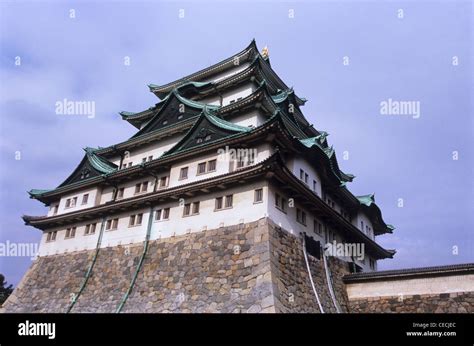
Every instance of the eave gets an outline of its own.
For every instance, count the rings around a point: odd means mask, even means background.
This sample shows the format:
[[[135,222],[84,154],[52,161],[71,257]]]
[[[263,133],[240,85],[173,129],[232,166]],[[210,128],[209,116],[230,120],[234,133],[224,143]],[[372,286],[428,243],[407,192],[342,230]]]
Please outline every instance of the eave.
[[[474,274],[474,263],[467,263],[465,264],[460,264],[428,267],[412,268],[371,272],[356,273],[344,276],[343,279],[345,283],[358,283],[378,281],[382,281],[414,279],[422,279],[426,278],[456,275],[470,275]]]
[[[210,189],[223,189],[234,183],[240,184],[244,181],[257,178],[263,176],[267,179],[274,179],[278,177],[284,181],[283,188],[298,193],[294,196],[305,201],[299,201],[312,211],[316,215],[325,216],[338,226],[342,227],[347,236],[352,237],[356,240],[364,242],[368,247],[368,251],[378,258],[392,258],[395,252],[391,250],[386,250],[364,234],[349,222],[343,218],[325,203],[318,196],[308,189],[306,185],[297,179],[286,167],[280,153],[278,151],[267,159],[253,166],[243,168],[211,178],[206,179],[129,198],[111,202],[97,206],[54,216],[22,216],[26,224],[42,230],[53,227],[57,227],[98,218],[107,215],[114,213],[134,210],[168,200],[177,200],[184,195],[195,195],[205,193],[209,193]]]
[[[149,85],[151,93],[152,92],[161,99],[174,88],[180,85],[191,82],[200,82],[217,74],[225,71],[236,66],[234,63],[238,58],[239,63],[244,63],[252,59],[257,55],[259,55],[255,40],[252,40],[250,44],[245,49],[238,53],[211,66],[179,79],[161,86],[155,85]]]
[[[214,151],[227,145],[232,145],[245,142],[246,143],[266,134],[275,129],[279,129],[279,136],[273,134],[271,138],[277,138],[279,141],[286,140],[285,146],[291,148],[291,136],[287,137],[287,132],[282,125],[274,126],[280,123],[277,117],[273,117],[264,124],[247,132],[243,132],[215,141],[198,146],[189,150],[180,151],[172,155],[163,154],[161,157],[146,163],[118,170],[108,175],[85,180],[82,182],[69,185],[58,189],[48,190],[43,194],[33,197],[47,204],[59,198],[62,194],[95,185],[100,184],[104,184],[113,185],[122,179],[132,179],[138,175],[147,173],[152,170],[168,167],[174,162],[196,156],[206,152]]]
[[[150,204],[169,199],[178,200],[180,196],[185,194],[189,199],[189,194],[193,192],[207,193],[210,188],[217,188],[222,190],[222,187],[235,182],[239,183],[243,179],[253,178],[261,175],[269,170],[273,165],[275,161],[275,156],[271,156],[265,160],[255,165],[235,170],[235,171],[209,178],[174,187],[151,192],[128,198],[109,202],[96,206],[54,216],[32,216],[24,215],[23,218],[26,224],[42,230],[53,227],[60,226],[67,224],[96,218],[116,212],[134,210]]]
[[[275,175],[279,177],[280,184],[278,184],[282,189],[287,191],[289,195],[299,200],[304,198],[306,201],[300,202],[316,216],[324,218],[326,222],[330,222],[334,224],[339,231],[344,231],[347,241],[361,241],[368,245],[368,249],[377,259],[386,258],[392,258],[396,251],[394,250],[386,250],[362,232],[355,226],[330,207],[315,193],[308,188],[308,186],[298,179],[285,165],[281,165],[274,171]]]

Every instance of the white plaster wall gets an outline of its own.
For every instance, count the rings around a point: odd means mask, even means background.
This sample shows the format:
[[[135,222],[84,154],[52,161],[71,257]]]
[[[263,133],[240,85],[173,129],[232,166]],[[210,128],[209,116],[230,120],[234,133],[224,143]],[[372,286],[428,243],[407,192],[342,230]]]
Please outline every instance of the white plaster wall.
[[[229,105],[231,100],[237,101],[238,97],[244,98],[253,93],[256,89],[256,85],[252,82],[248,82],[243,84],[237,88],[235,88],[222,92],[221,95],[214,94],[207,96],[197,102],[218,106],[221,106],[221,98],[222,96],[222,106]]]
[[[255,88],[254,84],[250,83],[248,83],[230,91],[223,93],[223,106],[229,105],[231,100],[235,100],[237,103],[237,98],[244,98],[251,94],[255,89]]]
[[[275,207],[275,193],[277,193],[288,201],[292,196],[287,195],[280,189],[276,186],[270,184],[269,188],[268,205],[268,214],[270,219],[276,224],[295,236],[299,236],[300,232],[304,232],[309,236],[313,236],[314,240],[319,240],[323,246],[326,242],[326,234],[330,229],[335,235],[335,239],[337,243],[342,243],[345,241],[336,230],[327,228],[323,222],[324,230],[321,236],[318,233],[314,232],[313,222],[314,218],[321,222],[321,220],[313,215],[308,210],[304,208],[295,201],[295,205],[291,209],[287,204],[286,209],[286,213]],[[372,271],[370,267],[369,256],[365,253],[365,263],[356,259],[356,262],[365,272]],[[295,220],[297,220],[297,213],[296,211],[297,207],[306,213],[307,225],[305,226]],[[338,256],[341,259],[348,262],[352,262],[351,258]],[[333,242],[333,238],[328,238],[329,242]]]
[[[169,220],[155,221],[153,217],[150,239],[166,238],[191,232],[197,232],[207,229],[215,229],[220,227],[255,221],[267,216],[268,198],[268,190],[265,180],[246,185],[245,189],[238,187],[217,192],[213,192],[203,196],[194,197],[181,201],[169,202],[154,206],[153,210],[162,209],[170,207],[170,215]],[[47,231],[59,231],[54,242],[46,242],[47,232],[43,234],[39,249],[39,255],[43,256],[95,248],[101,228],[101,219],[76,224],[76,234],[74,238],[65,239],[66,228],[52,228]],[[108,216],[109,219],[119,218],[117,230],[104,230],[101,247],[124,245],[143,242],[145,238],[149,214],[149,208],[144,208],[130,212],[126,212]],[[215,211],[215,198],[233,193],[233,208]],[[183,217],[183,204],[196,201],[200,201],[200,214]],[[142,225],[129,227],[129,215],[143,213]],[[93,222],[97,222],[95,234],[91,235],[84,235],[85,225]],[[263,201],[259,203],[254,203],[254,189],[263,188]]]
[[[351,283],[346,285],[348,297],[350,299],[357,299],[369,297],[400,296],[449,293],[460,292],[474,292],[474,274],[468,275],[461,275],[443,276],[427,278],[418,278],[391,280],[388,285],[386,280],[361,283]]]
[[[218,74],[217,74],[211,78],[208,78],[201,81],[203,82],[213,81],[215,82],[220,81],[238,73],[249,67],[250,63],[246,62],[235,66],[235,67],[228,70],[222,73]]]
[[[66,229],[68,227],[57,227],[49,229],[48,231],[57,231],[56,241],[47,242],[47,232],[43,233],[40,241],[39,250],[39,256],[54,255],[54,254],[92,249],[96,247],[101,225],[101,219],[95,219],[93,220],[76,224],[76,234],[74,238],[65,239]],[[97,223],[95,233],[90,235],[84,235],[86,225],[91,223]]]
[[[146,236],[147,224],[149,216],[149,208],[143,208],[141,209],[135,210],[132,212],[126,212],[119,214],[109,216],[108,218],[111,219],[119,218],[117,230],[104,230],[102,242],[101,247],[105,247],[138,243],[144,241]],[[143,213],[142,225],[129,227],[129,223],[130,215]]]
[[[223,155],[218,155],[217,150],[215,153],[199,156],[199,157],[177,163],[171,167],[170,178],[170,187],[186,184],[200,180],[209,178],[228,173],[230,168],[229,156]],[[273,152],[273,150],[270,144],[265,143],[251,149],[256,149],[257,153],[255,160],[255,164],[264,160],[270,156]],[[216,171],[198,175],[197,174],[197,168],[199,163],[212,160],[217,159],[216,166]],[[180,180],[180,170],[184,167],[188,167],[188,178],[186,179]],[[220,149],[226,150],[226,148],[224,147]]]
[[[241,126],[249,127],[251,124],[253,127],[257,127],[264,123],[267,119],[266,117],[262,115],[260,111],[250,111],[252,112],[242,113],[238,115],[227,118],[226,119],[226,120]]]
[[[322,192],[321,179],[315,168],[308,162],[304,159],[300,158],[291,158],[287,163],[287,167],[292,171],[295,176],[299,179],[300,175],[300,169],[303,169],[308,175],[308,183],[307,185],[309,189],[313,191],[313,180],[317,180],[316,193],[320,198],[322,196]]]
[[[95,203],[99,188],[95,187],[72,193],[62,196],[59,203],[59,206],[57,215],[63,214],[87,208],[94,207]],[[77,197],[76,207],[65,208],[67,198],[73,198]],[[82,204],[82,199],[85,194],[89,194],[88,200],[86,204]],[[53,211],[51,207],[47,215],[52,217]]]
[[[155,221],[153,223],[151,239],[166,238],[175,235],[180,235],[192,232],[197,232],[207,229],[215,229],[224,226],[234,225],[258,220],[266,216],[267,206],[267,188],[264,181],[247,185],[244,190],[238,187],[217,192],[213,192],[201,197],[190,197],[182,201],[182,205],[177,201],[173,203],[168,203],[155,207],[155,209],[170,207],[170,216],[169,220]],[[233,208],[215,211],[215,198],[225,196],[233,193]],[[200,209],[199,214],[190,216],[183,217],[184,203],[190,203],[200,201]],[[263,202],[259,203],[254,203],[254,189],[263,188]]]
[[[365,234],[369,236],[370,236],[370,238],[374,240],[375,238],[373,231],[373,227],[372,223],[366,215],[362,213],[358,213],[356,217],[353,218],[353,222],[352,223]],[[368,225],[372,230],[369,235],[366,230],[366,225]],[[361,221],[363,221],[364,225],[364,229],[361,229]]]
[[[129,154],[124,157],[123,164],[127,163],[132,162],[132,166],[133,165],[141,164],[143,158],[147,157],[152,155],[154,160],[158,158],[166,151],[172,148],[185,135],[181,134],[177,134],[172,136],[164,138],[147,145],[137,148],[128,150]],[[108,159],[112,162],[118,166],[120,165],[120,156],[115,156]]]

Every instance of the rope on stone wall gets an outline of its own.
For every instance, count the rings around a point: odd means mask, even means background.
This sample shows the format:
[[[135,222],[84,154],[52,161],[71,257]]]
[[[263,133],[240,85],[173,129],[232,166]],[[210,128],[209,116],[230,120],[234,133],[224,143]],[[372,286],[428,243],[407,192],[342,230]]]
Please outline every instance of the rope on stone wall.
[[[149,241],[153,219],[153,207],[150,207],[148,222],[146,236],[144,243],[143,251],[135,272],[128,289],[124,295],[120,303],[115,312],[116,313],[120,313],[124,306],[129,296],[132,291],[138,275],[140,271],[146,255],[148,249]]]
[[[319,296],[316,289],[312,276],[309,263],[307,256],[306,250],[305,235],[306,234],[302,233],[302,240],[303,252],[305,260],[307,270],[311,284],[317,303],[321,313],[325,313],[320,301]]]
[[[97,259],[101,243],[104,229],[106,220],[106,217],[103,217],[102,220],[101,227],[98,239],[96,246],[96,250],[94,256],[90,265],[87,271],[81,286],[77,294],[74,295],[70,305],[69,306],[66,312],[66,313],[70,313],[77,301],[80,296],[85,288],[88,281],[91,275],[92,271]]]
[[[328,287],[332,301],[337,312],[337,313],[341,313],[341,309],[338,303],[334,292],[333,285],[330,273],[330,270],[327,263],[326,255],[323,250],[322,254],[324,263],[324,264],[326,276]]]

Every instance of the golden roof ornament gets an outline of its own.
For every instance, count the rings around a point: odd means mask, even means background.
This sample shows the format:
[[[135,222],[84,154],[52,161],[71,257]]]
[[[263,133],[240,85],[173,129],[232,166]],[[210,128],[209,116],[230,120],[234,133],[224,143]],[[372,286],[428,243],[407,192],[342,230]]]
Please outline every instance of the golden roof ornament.
[[[261,54],[263,58],[269,58],[269,51],[267,46],[266,46],[262,49],[262,53]]]

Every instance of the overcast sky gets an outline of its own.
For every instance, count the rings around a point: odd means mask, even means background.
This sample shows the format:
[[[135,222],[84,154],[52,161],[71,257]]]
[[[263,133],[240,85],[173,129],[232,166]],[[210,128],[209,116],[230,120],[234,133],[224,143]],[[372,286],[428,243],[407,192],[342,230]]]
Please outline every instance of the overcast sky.
[[[41,215],[47,212],[40,202],[29,199],[26,191],[32,188],[54,188],[69,175],[83,157],[83,146],[109,146],[133,135],[136,129],[120,119],[118,110],[141,111],[159,101],[147,88],[148,83],[163,84],[213,64],[243,49],[255,37],[260,50],[267,44],[272,66],[285,82],[308,100],[302,111],[317,129],[329,132],[328,142],[335,147],[341,169],[357,176],[348,188],[356,195],[374,193],[387,223],[395,224],[394,234],[378,237],[383,247],[397,249],[395,259],[379,261],[379,269],[427,266],[473,262],[474,189],[473,184],[473,119],[472,2],[422,1],[417,3],[361,1],[312,2],[226,1],[179,2],[141,1],[87,1],[64,4],[52,1],[1,2],[0,116],[1,146],[0,169],[0,242],[34,243],[40,240],[40,231],[22,224],[21,214]],[[59,115],[55,114],[55,103],[64,99],[96,102],[96,117]],[[28,257],[0,257],[0,270],[9,282],[17,283],[32,262]],[[411,101],[420,106],[419,115],[381,115],[381,101],[394,101]],[[16,151],[21,153],[21,160],[15,160]],[[453,161],[453,152],[457,152],[458,159]],[[345,151],[349,160],[343,160]]]

